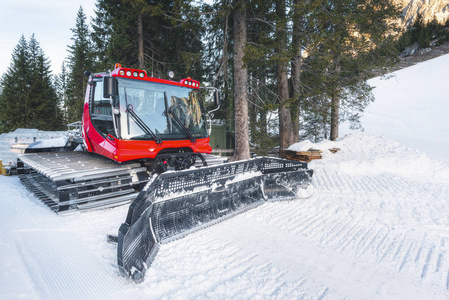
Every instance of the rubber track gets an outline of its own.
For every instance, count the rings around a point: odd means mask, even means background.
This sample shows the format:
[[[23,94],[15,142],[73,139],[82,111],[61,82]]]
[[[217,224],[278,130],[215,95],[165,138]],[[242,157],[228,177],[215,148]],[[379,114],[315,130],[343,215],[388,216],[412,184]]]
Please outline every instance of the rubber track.
[[[148,181],[147,170],[137,163],[130,163],[118,164],[104,157],[84,152],[54,152],[50,153],[32,153],[19,156],[20,160],[32,169],[31,173],[19,175],[21,182],[29,191],[33,193],[46,205],[59,214],[78,210],[95,209],[114,206],[130,202],[135,199],[138,194],[136,191]]]

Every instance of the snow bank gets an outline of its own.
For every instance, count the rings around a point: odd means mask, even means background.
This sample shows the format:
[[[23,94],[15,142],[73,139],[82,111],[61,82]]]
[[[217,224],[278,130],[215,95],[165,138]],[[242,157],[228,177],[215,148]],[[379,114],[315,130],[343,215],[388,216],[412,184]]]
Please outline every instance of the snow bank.
[[[421,151],[406,147],[391,139],[381,136],[375,136],[363,134],[349,134],[335,142],[329,141],[324,141],[314,144],[309,141],[300,142],[292,145],[289,149],[297,151],[305,151],[297,149],[307,149],[311,148],[323,151],[322,156],[333,162],[333,167],[337,168],[341,171],[353,175],[373,175],[385,173],[390,173],[406,177],[421,178],[424,180],[429,177],[447,182],[449,181],[449,166],[443,162],[433,160]],[[328,150],[334,148],[342,149],[335,155]]]

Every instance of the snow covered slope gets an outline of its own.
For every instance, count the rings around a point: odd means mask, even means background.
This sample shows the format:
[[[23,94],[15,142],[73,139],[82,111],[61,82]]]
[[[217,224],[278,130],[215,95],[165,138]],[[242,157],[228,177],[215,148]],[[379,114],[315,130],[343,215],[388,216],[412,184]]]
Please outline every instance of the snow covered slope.
[[[432,158],[442,160],[449,164],[449,120],[448,116],[449,110],[449,92],[448,88],[449,78],[449,55],[445,55],[390,74],[384,78],[380,77],[370,80],[369,84],[374,87],[375,102],[368,106],[361,121],[366,133],[387,136],[407,146],[423,151]],[[342,135],[353,132],[345,125],[340,130]]]
[[[315,192],[312,197],[285,202],[271,202],[176,241],[162,245],[143,283],[137,285],[119,275],[116,265],[116,248],[106,242],[106,233],[116,233],[127,212],[127,206],[110,209],[77,213],[62,217],[51,212],[21,186],[17,177],[0,177],[0,299],[275,299],[449,299],[449,164],[436,158],[434,150],[446,151],[447,121],[440,119],[446,106],[445,90],[421,92],[423,96],[432,94],[427,101],[417,102],[413,97],[420,89],[402,100],[398,97],[413,87],[405,87],[401,94],[388,86],[395,82],[402,82],[402,74],[408,75],[413,86],[419,83],[405,69],[397,78],[379,82],[376,97],[389,88],[392,98],[380,101],[377,108],[369,108],[372,125],[364,124],[369,133],[353,133],[335,142],[323,142],[312,146],[323,151],[323,159],[311,162],[310,167],[315,170],[313,181]],[[437,63],[427,62],[420,67],[423,72],[431,72],[427,63],[437,69],[448,60],[444,58]],[[423,120],[440,122],[431,132],[415,125],[430,126]],[[420,85],[423,91],[439,79],[434,75],[429,83]],[[429,146],[430,153],[419,149],[424,139]],[[334,155],[327,150],[335,147],[342,149]],[[399,105],[394,101],[401,101],[414,105]],[[387,133],[397,133],[395,141]],[[310,147],[304,143],[292,147]],[[414,133],[406,136],[409,129]],[[384,101],[391,105],[380,105]]]

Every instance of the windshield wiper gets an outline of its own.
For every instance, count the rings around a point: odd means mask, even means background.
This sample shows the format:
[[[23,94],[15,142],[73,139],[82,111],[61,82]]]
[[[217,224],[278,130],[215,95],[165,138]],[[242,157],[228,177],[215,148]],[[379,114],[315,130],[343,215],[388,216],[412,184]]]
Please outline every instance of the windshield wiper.
[[[149,135],[155,140],[156,144],[162,144],[162,139],[155,134],[154,133],[143,121],[138,115],[134,112],[131,104],[130,103],[127,107],[127,111],[126,111],[128,114],[139,127],[145,132],[145,134]]]
[[[164,95],[166,107],[166,111],[168,111],[168,113],[182,130],[185,132],[190,139],[191,143],[195,144],[196,143],[196,139],[191,133],[188,129],[183,123],[173,112],[170,105],[170,107],[168,107],[168,101],[167,96],[165,91],[164,94]],[[169,117],[168,115],[167,117]]]

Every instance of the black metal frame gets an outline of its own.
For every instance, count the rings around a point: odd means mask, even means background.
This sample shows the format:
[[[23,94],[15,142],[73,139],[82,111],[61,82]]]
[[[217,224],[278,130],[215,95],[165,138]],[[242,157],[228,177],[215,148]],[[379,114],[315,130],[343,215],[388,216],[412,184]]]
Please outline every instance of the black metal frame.
[[[159,248],[159,244],[187,234],[261,204],[268,200],[292,199],[297,197],[297,190],[305,187],[310,184],[313,171],[307,168],[307,163],[274,158],[261,157],[254,159],[195,169],[190,169],[177,172],[168,172],[153,176],[129,208],[127,218],[120,228],[118,235],[118,249],[117,256],[119,269],[126,276],[131,277],[137,282],[143,280],[145,272],[153,260]]]

